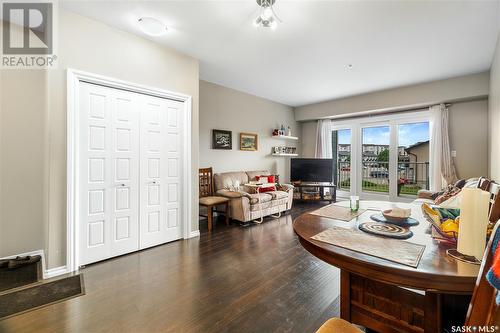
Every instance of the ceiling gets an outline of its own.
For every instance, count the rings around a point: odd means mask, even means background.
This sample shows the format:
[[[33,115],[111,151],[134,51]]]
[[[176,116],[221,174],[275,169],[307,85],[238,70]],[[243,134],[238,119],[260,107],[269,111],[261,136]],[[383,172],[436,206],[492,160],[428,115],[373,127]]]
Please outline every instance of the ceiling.
[[[199,59],[201,79],[293,106],[297,106],[394,87],[464,75],[488,70],[491,64],[499,28],[499,3],[495,1],[295,1],[277,0],[275,8],[283,23],[274,31],[252,26],[252,20],[257,16],[258,8],[254,0],[239,1],[138,1],[134,2],[112,1],[75,1],[60,3],[62,7],[106,23],[111,26],[145,37]],[[139,29],[135,21],[141,16],[150,16],[160,19],[169,26],[169,33],[160,37],[145,36]]]

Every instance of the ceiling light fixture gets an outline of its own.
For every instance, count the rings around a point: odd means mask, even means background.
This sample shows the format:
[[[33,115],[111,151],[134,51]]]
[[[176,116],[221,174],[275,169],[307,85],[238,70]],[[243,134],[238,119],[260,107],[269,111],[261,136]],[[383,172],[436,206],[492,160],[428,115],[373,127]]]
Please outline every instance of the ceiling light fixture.
[[[142,17],[138,19],[138,23],[141,30],[145,33],[152,36],[160,36],[166,33],[167,31],[167,26],[163,23],[157,19],[150,17]]]
[[[267,28],[276,29],[278,22],[282,22],[275,12],[273,6],[276,0],[255,0],[260,7],[259,15],[253,22],[254,26]]]

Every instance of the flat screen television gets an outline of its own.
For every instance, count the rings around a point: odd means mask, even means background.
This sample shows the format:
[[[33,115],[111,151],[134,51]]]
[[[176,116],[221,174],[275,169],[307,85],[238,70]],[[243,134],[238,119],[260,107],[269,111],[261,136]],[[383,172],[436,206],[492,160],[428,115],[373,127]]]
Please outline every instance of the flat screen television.
[[[333,159],[309,158],[292,158],[291,161],[291,181],[314,182],[333,182]]]

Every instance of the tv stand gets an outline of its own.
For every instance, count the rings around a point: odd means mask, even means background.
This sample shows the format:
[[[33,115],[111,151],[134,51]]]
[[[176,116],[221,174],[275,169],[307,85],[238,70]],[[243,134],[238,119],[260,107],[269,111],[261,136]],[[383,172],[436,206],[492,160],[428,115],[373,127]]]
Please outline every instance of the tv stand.
[[[336,186],[334,183],[322,182],[293,182],[294,188],[294,200],[307,201],[323,201],[336,202]],[[328,188],[328,193],[324,190]]]

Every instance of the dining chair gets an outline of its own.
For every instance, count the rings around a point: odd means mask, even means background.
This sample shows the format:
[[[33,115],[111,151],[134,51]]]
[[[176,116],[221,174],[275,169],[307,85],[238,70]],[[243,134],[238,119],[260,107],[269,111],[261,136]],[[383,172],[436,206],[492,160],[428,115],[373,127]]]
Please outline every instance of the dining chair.
[[[213,172],[211,167],[209,168],[200,168],[199,171],[199,205],[205,207],[207,211],[207,215],[199,215],[207,218],[208,222],[208,231],[211,231],[213,226],[213,213],[214,209],[218,206],[224,206],[225,222],[227,226],[229,223],[229,199],[219,196],[214,196],[213,187]]]
[[[466,318],[465,326],[479,326],[483,327],[500,326],[500,307],[496,302],[496,297],[498,292],[486,279],[486,275],[492,265],[493,259],[493,254],[491,250],[495,236],[499,228],[499,223],[497,223],[492,233],[484,254],[482,262]],[[355,326],[344,320],[339,318],[332,318],[327,321],[318,329],[316,333],[362,333],[362,331]]]

